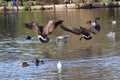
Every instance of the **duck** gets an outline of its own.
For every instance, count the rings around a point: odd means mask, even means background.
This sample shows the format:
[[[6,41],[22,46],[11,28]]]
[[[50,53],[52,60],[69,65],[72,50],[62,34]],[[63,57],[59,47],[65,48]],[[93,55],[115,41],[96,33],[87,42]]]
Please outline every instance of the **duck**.
[[[26,36],[26,40],[31,40],[31,36]]]
[[[61,24],[63,21],[64,20],[50,20],[47,24],[46,26],[39,26],[39,24],[37,22],[25,23],[25,27],[29,29],[34,31],[37,35],[38,39],[43,43],[45,43],[49,42],[50,38],[47,36],[49,35],[55,30],[57,26]]]
[[[30,65],[26,62],[21,62],[19,65],[19,67],[26,67]]]
[[[35,59],[35,65],[38,66],[39,66],[40,62],[42,64],[44,64],[44,61],[43,60]]]
[[[39,66],[40,62],[37,58],[35,61],[35,65],[38,66]]]
[[[95,33],[91,31],[91,30],[80,26],[79,28],[75,27],[72,27],[66,26],[62,24],[61,27],[63,30],[70,32],[77,35],[81,35],[82,33],[82,36],[80,38],[81,41],[83,37],[85,40],[91,40],[92,38],[91,34],[89,33]]]

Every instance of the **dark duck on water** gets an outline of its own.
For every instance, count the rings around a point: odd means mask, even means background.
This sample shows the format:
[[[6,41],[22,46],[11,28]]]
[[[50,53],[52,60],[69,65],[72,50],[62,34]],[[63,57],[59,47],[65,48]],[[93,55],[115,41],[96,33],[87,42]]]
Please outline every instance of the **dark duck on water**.
[[[48,34],[49,35],[55,30],[57,26],[61,24],[63,21],[64,20],[50,20],[46,26],[39,26],[39,24],[37,22],[25,23],[25,27],[30,29],[34,31],[37,35],[38,39],[43,43],[45,43],[49,42],[50,38],[49,40]]]
[[[27,40],[31,40],[31,36],[27,36],[26,38]]]
[[[42,64],[44,64],[44,61],[42,60],[36,59],[35,61],[35,65],[38,66],[39,66],[40,62]]]

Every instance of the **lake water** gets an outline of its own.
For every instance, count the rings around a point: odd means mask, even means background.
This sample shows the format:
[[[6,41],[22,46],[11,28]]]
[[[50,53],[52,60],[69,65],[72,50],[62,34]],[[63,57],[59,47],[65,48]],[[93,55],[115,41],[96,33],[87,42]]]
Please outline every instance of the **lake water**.
[[[31,11],[17,12],[13,11],[9,12],[0,12],[0,25],[1,23],[0,30],[0,79],[3,80],[120,80],[120,47],[120,8],[101,8],[99,9],[77,9],[59,10],[55,11],[51,10],[41,11]],[[101,31],[94,35],[92,33],[93,39],[88,41],[84,40],[84,39],[80,41],[80,37],[81,36],[72,34],[73,33],[66,32],[63,30],[58,26],[54,32],[50,36],[49,34],[50,39],[50,43],[42,43],[37,39],[36,34],[32,31],[24,27],[24,23],[27,22],[35,21],[39,23],[41,25],[46,25],[49,20],[54,19],[60,19],[64,20],[64,25],[67,25],[73,27],[77,27],[82,26],[88,28],[89,28],[89,25],[85,22],[89,20],[95,20],[93,19],[97,17],[100,17],[100,21],[99,19],[98,22],[101,26]],[[63,42],[63,41],[56,43],[56,37],[62,35],[68,35],[70,36],[67,41]],[[35,66],[34,62],[36,58],[42,60],[46,63]],[[28,62],[30,66],[21,68],[18,64],[22,62]],[[60,72],[57,68],[57,64],[60,60],[62,64],[62,68]],[[25,37],[29,35],[33,38],[30,40],[26,40]],[[116,19],[117,23],[112,25],[111,21]],[[114,32],[116,36],[106,36],[111,33]]]

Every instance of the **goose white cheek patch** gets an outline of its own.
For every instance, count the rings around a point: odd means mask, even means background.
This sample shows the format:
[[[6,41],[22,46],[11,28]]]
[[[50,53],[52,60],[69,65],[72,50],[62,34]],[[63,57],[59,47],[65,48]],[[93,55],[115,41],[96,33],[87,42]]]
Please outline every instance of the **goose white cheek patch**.
[[[37,36],[39,40],[39,38],[40,38],[45,41],[46,40],[48,39],[44,38],[40,35]]]

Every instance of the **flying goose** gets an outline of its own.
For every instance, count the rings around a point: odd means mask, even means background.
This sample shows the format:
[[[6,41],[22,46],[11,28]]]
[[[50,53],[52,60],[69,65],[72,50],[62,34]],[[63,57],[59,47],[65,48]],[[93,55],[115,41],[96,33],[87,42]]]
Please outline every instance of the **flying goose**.
[[[92,38],[92,37],[90,33],[92,32],[90,30],[86,28],[80,27],[79,28],[66,26],[62,24],[61,27],[63,30],[70,32],[77,35],[82,35],[80,34],[84,35],[79,39],[81,40],[83,38],[87,40],[93,39]]]
[[[48,35],[50,35],[55,29],[55,28],[63,22],[63,20],[50,20],[46,26],[39,26],[39,24],[37,22],[25,23],[25,27],[30,29],[34,31],[37,35],[38,38],[41,42],[46,43],[50,40],[49,39]]]

